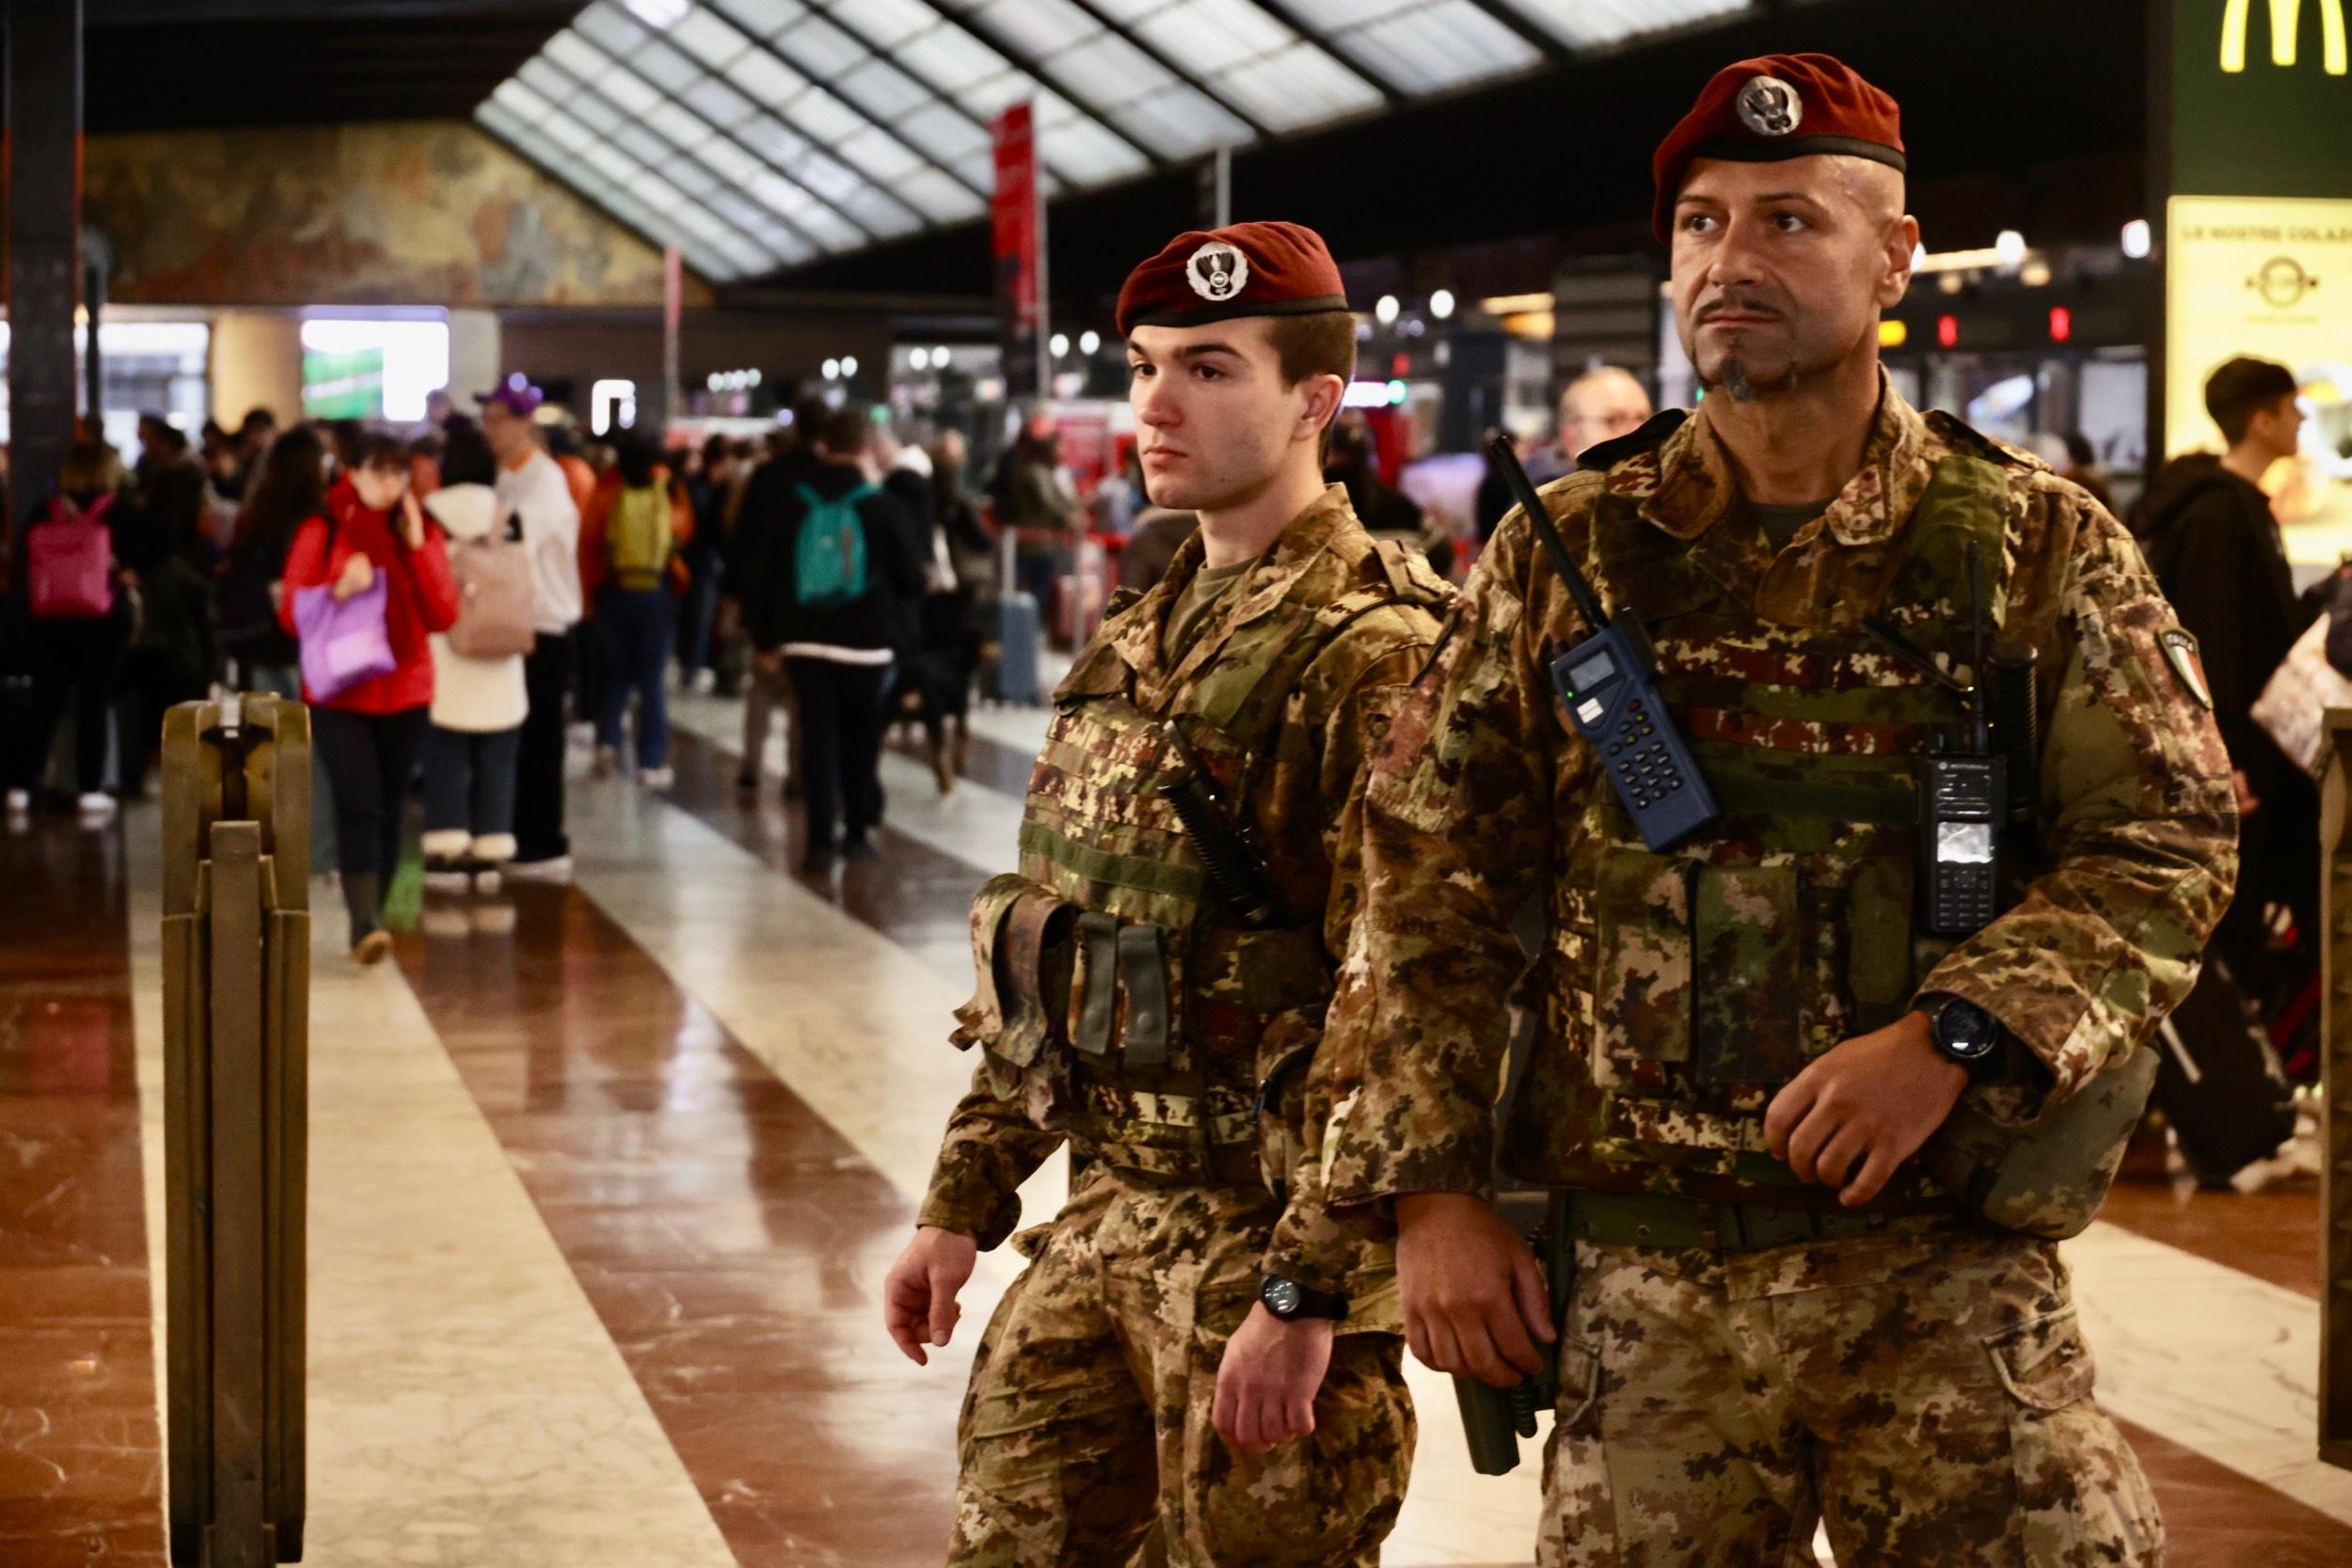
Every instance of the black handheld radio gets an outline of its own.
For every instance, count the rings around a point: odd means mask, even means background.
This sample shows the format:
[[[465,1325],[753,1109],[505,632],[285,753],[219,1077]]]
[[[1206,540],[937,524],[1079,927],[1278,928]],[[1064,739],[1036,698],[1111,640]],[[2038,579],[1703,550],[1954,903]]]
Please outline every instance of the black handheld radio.
[[[2016,814],[2010,776],[2015,761],[2030,756],[2033,701],[2031,651],[2006,647],[1996,654],[1987,649],[1987,616],[1979,545],[1971,539],[1966,549],[1973,640],[1971,681],[1964,685],[1939,668],[1928,655],[1883,620],[1866,621],[1866,629],[1967,704],[1970,740],[1965,753],[1946,750],[1942,744],[1914,760],[1918,806],[1921,925],[1930,935],[1966,938],[1986,927],[1997,913],[2000,838]],[[2003,705],[2001,743],[1995,745],[1985,694],[1988,677],[1994,679]],[[2023,700],[2008,695],[2013,685]]]
[[[1549,669],[1556,692],[1578,730],[1598,751],[1613,786],[1650,850],[1662,850],[1718,820],[1720,808],[1657,688],[1655,653],[1643,625],[1630,610],[1609,616],[1563,544],[1549,513],[1506,436],[1496,436],[1487,451],[1532,525],[1592,635],[1554,659]]]

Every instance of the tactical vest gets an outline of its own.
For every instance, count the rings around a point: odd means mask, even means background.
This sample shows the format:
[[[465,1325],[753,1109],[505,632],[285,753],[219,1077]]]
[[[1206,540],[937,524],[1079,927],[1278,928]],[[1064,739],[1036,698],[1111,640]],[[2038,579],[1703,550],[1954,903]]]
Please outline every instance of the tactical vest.
[[[1640,498],[1603,494],[1595,503],[1586,561],[1606,602],[1637,610],[1657,643],[1660,686],[1724,811],[1715,827],[1664,854],[1649,852],[1613,792],[1597,779],[1588,793],[1562,889],[1550,963],[1564,965],[1581,1018],[1551,1019],[1550,1028],[1588,1042],[1585,1053],[1538,1052],[1530,1071],[1568,1081],[1531,1085],[1531,1103],[1567,1106],[1571,1127],[1516,1124],[1505,1151],[1508,1169],[1564,1186],[1699,1190],[1722,1198],[1747,1188],[1789,1201],[1833,1202],[1831,1189],[1806,1186],[1765,1149],[1763,1116],[1774,1092],[1838,1041],[1893,1022],[1950,942],[1915,936],[1916,816],[1911,760],[1938,738],[1964,736],[1964,711],[1955,697],[1883,649],[1860,625],[1875,613],[1957,669],[1971,650],[1965,545],[1979,544],[1989,609],[1997,623],[2006,610],[2008,483],[1998,461],[1966,454],[1943,457],[1909,519],[1886,541],[1851,551],[1844,582],[1863,589],[1817,608],[1813,626],[1772,625],[1756,613],[1754,578],[1708,570],[1709,534],[1741,523],[1725,517],[1693,541],[1679,540],[1639,516]],[[1915,1202],[1931,1191],[1909,1164],[1880,1203]]]
[[[1278,851],[1267,856],[1284,900],[1284,925],[1246,929],[1217,897],[1161,787],[1187,766],[1162,728],[1172,720],[1247,829],[1263,833],[1253,800],[1299,677],[1352,622],[1389,604],[1442,604],[1451,590],[1402,552],[1358,536],[1337,540],[1273,609],[1239,626],[1193,678],[1149,691],[1117,647],[1117,617],[1081,656],[1055,695],[1056,711],[1029,786],[1020,836],[1021,870],[984,885],[972,911],[977,994],[959,1013],[958,1045],[980,1045],[994,1086],[1040,1125],[1066,1133],[1074,1152],[1132,1169],[1219,1183],[1280,1181],[1285,1172],[1264,1169],[1253,1096],[1268,1069],[1319,1037],[1335,972],[1321,934],[1327,888]]]

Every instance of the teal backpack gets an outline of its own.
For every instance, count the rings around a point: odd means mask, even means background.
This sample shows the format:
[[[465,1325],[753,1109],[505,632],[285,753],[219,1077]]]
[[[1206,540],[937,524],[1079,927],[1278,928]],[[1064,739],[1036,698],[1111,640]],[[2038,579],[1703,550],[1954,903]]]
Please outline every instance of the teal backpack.
[[[837,498],[827,499],[803,483],[793,486],[806,511],[798,533],[795,555],[795,597],[802,607],[825,608],[850,604],[865,596],[867,589],[867,565],[865,529],[857,508],[864,499],[880,493],[880,486],[868,482]]]

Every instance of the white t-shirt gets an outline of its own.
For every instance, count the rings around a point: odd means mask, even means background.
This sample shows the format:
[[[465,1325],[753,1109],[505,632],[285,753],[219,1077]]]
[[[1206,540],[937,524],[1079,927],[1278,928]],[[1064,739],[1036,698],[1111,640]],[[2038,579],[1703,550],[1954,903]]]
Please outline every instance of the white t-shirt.
[[[500,471],[495,487],[498,499],[521,516],[524,546],[530,551],[534,594],[536,630],[545,635],[562,635],[582,619],[582,596],[578,560],[580,517],[561,466],[546,451],[535,451],[522,465]]]

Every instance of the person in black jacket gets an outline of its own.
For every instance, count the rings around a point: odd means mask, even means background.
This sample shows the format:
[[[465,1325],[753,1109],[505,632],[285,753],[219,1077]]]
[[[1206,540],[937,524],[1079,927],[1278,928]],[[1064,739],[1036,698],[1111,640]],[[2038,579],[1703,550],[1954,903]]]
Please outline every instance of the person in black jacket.
[[[2185,627],[2197,637],[2217,723],[2231,754],[2240,800],[2241,871],[2236,899],[2215,938],[2215,947],[2253,992],[2262,994],[2265,905],[2287,904],[2306,940],[2316,937],[2318,884],[2312,850],[2318,831],[2315,787],[2250,716],[2252,705],[2312,617],[2297,601],[2280,531],[2259,480],[2275,461],[2295,454],[2302,420],[2296,380],[2286,366],[2242,356],[2219,366],[2205,385],[2206,406],[2229,444],[2224,455],[2180,458],[2160,472],[2143,506],[2145,556]]]
[[[873,424],[866,408],[852,404],[832,411],[815,432],[813,461],[784,491],[780,519],[763,552],[757,585],[746,596],[745,616],[763,668],[786,673],[793,692],[803,747],[802,788],[806,809],[806,870],[817,875],[832,869],[836,851],[857,860],[874,855],[870,835],[883,811],[879,768],[884,724],[883,696],[898,640],[900,605],[920,602],[924,574],[913,546],[914,525],[898,500],[868,477]],[[822,537],[838,521],[854,517],[855,534]]]

